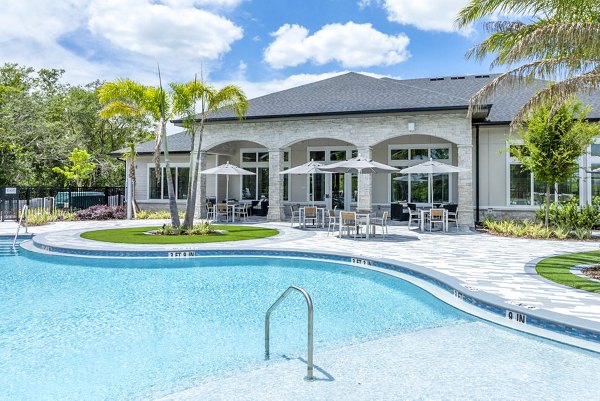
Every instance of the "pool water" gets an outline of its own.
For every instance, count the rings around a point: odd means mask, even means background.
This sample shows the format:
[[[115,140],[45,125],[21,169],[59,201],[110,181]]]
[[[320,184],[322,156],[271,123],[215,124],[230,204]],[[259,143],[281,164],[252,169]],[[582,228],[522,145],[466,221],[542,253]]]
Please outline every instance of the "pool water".
[[[157,397],[197,385],[208,378],[264,366],[264,315],[267,309],[290,284],[300,285],[310,293],[314,302],[315,362],[319,353],[346,345],[398,335],[436,330],[467,330],[476,319],[441,302],[416,286],[393,277],[351,266],[327,262],[277,258],[238,258],[111,260],[33,256],[0,257],[0,399],[62,399],[85,400],[144,399]],[[271,358],[306,357],[306,303],[300,294],[292,294],[271,316]],[[600,359],[596,354],[552,344],[561,358],[576,357],[578,365],[598,366]],[[532,337],[509,333],[520,342],[536,342]]]

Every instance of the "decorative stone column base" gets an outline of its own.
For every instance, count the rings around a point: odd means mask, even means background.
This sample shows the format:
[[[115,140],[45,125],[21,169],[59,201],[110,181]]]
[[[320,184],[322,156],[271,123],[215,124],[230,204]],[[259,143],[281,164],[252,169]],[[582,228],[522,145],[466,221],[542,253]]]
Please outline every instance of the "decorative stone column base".
[[[267,216],[267,221],[283,221],[285,217],[284,213],[283,198],[283,175],[279,174],[283,169],[283,158],[284,160],[283,152],[279,149],[269,149],[269,206]]]
[[[473,172],[472,168],[473,164],[473,145],[457,145],[458,149],[458,166],[469,170],[465,172],[458,173],[458,221],[459,229],[468,230],[474,227],[473,191]]]

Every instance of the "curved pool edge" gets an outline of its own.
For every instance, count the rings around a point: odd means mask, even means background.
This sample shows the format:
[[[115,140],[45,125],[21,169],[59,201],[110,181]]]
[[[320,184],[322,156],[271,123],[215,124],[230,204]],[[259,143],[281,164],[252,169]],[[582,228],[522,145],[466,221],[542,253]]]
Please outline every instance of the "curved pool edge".
[[[442,301],[462,311],[495,324],[574,346],[594,351],[600,353],[600,322],[593,321],[542,309],[532,309],[527,305],[520,304],[514,305],[499,296],[482,291],[455,278],[427,267],[395,259],[366,257],[359,254],[341,254],[327,251],[307,252],[282,248],[277,249],[237,247],[233,249],[209,248],[210,244],[195,247],[185,246],[152,246],[130,251],[100,249],[96,250],[71,248],[66,246],[55,246],[37,240],[45,237],[41,235],[22,243],[21,247],[27,252],[58,256],[93,258],[180,258],[233,256],[238,257],[269,257],[309,259],[348,264],[377,271],[403,279],[423,289]]]

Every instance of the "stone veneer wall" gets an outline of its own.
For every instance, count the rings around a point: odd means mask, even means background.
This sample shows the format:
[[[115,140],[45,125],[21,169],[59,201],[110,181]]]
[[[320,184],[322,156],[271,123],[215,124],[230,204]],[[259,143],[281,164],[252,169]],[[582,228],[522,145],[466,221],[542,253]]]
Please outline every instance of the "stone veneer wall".
[[[244,140],[254,142],[263,146],[274,156],[282,150],[297,142],[310,139],[325,138],[337,139],[350,143],[368,154],[373,146],[388,139],[409,135],[427,135],[441,138],[458,145],[458,165],[471,170],[473,161],[473,138],[471,120],[466,117],[466,112],[439,112],[416,114],[387,114],[326,117],[283,118],[279,119],[218,122],[209,123],[205,130],[202,149],[208,151],[217,146],[228,142]],[[474,222],[473,215],[473,173],[459,173],[458,182],[458,194],[460,225],[471,228]],[[268,217],[271,221],[282,219],[282,208],[281,185],[271,185],[269,197],[271,211]],[[370,206],[372,195],[371,179],[361,186],[361,208]],[[408,131],[408,122],[415,123],[415,131]],[[272,174],[271,179],[282,179],[278,174]],[[281,164],[278,160],[271,165]],[[205,186],[200,193],[206,193]]]

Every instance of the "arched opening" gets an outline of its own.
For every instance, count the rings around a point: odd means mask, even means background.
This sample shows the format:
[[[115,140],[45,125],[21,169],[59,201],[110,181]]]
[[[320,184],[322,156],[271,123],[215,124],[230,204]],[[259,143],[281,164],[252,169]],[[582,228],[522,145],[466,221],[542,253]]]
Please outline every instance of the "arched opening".
[[[409,202],[421,205],[428,204],[430,190],[432,194],[434,203],[457,203],[458,197],[458,182],[456,174],[436,174],[431,177],[426,174],[412,174],[408,175],[396,173],[388,175],[373,176],[373,205],[387,205],[394,203],[405,203]],[[372,159],[400,169],[418,164],[431,159],[443,163],[457,165],[458,157],[458,150],[457,145],[445,139],[431,135],[403,135],[387,139],[374,145],[372,149]]]
[[[358,184],[356,174],[344,173],[335,173],[331,174],[295,175],[284,175],[284,201],[288,203],[301,204],[316,204],[330,208],[336,207],[342,209],[350,207],[356,203],[358,194]],[[289,168],[301,165],[312,160],[320,163],[328,164],[358,156],[357,146],[349,142],[330,138],[314,138],[291,143],[286,149],[289,153]]]
[[[206,199],[212,203],[224,201],[227,193],[229,196],[229,200],[248,203],[258,200],[262,197],[268,197],[269,179],[269,153],[267,148],[257,142],[241,140],[237,141],[228,141],[206,149],[207,154],[206,168],[211,168],[228,162],[256,174],[257,175],[230,176],[228,180],[226,176],[218,175],[206,175]]]

